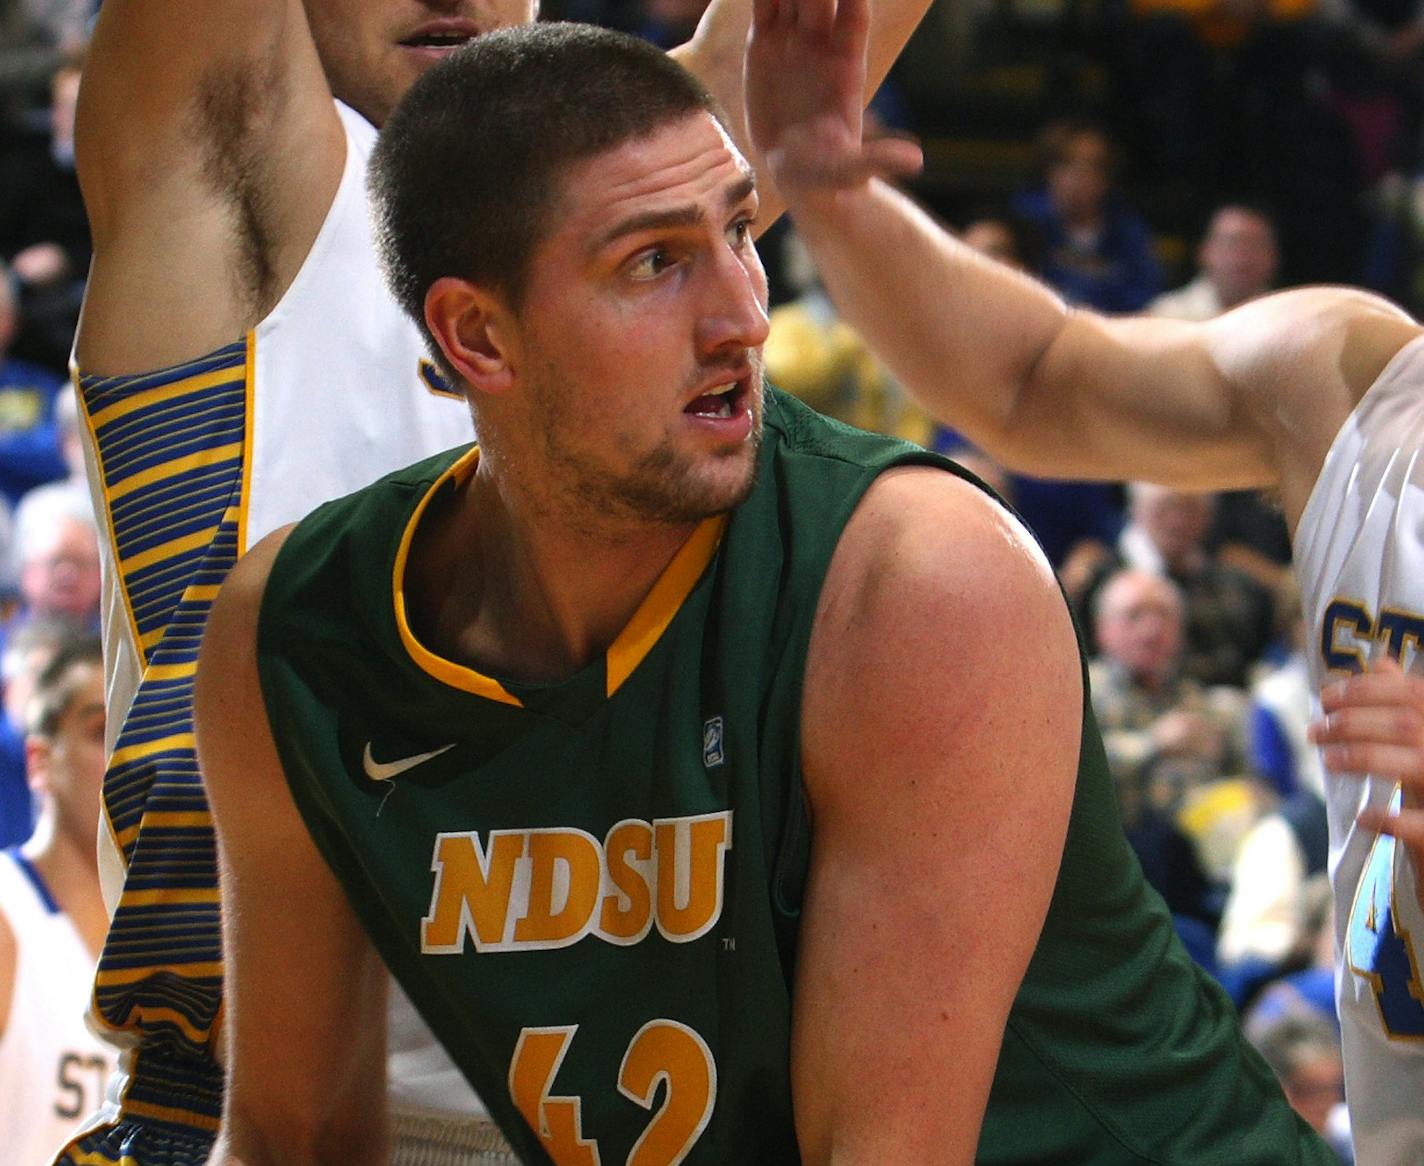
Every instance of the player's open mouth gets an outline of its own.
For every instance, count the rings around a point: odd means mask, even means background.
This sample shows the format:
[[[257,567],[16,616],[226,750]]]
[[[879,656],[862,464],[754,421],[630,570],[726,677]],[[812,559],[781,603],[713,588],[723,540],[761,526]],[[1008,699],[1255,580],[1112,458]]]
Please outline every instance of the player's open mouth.
[[[468,42],[478,35],[479,30],[467,21],[440,21],[424,25],[414,33],[399,42],[403,47],[444,55]]]
[[[739,380],[715,386],[693,400],[685,407],[684,412],[690,415],[715,419],[728,419],[741,412],[745,405],[747,396],[745,385]]]

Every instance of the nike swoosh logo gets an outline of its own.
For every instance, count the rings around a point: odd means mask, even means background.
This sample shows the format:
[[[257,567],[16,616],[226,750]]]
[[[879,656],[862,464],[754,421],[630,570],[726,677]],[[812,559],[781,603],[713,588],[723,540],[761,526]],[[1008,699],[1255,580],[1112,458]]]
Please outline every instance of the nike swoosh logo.
[[[454,748],[456,742],[431,751],[409,756],[388,762],[377,762],[373,756],[369,740],[365,746],[363,757],[363,768],[366,775],[372,781],[388,781],[405,772]]]

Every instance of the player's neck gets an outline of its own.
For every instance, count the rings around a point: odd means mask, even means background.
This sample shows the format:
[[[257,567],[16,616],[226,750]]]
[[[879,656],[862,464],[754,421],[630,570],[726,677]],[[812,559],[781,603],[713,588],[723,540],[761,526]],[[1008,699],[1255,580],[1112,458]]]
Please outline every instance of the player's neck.
[[[625,528],[565,521],[560,515],[510,499],[489,476],[478,473],[462,488],[459,502],[434,517],[412,552],[408,590],[413,622],[435,651],[488,673],[529,682],[554,682],[569,676],[604,653],[619,634],[697,525],[646,524]]]
[[[88,949],[97,956],[108,926],[108,916],[103,904],[93,832],[81,839],[81,832],[68,828],[51,807],[43,811],[33,835],[21,850],[38,872],[59,907],[75,926]]]

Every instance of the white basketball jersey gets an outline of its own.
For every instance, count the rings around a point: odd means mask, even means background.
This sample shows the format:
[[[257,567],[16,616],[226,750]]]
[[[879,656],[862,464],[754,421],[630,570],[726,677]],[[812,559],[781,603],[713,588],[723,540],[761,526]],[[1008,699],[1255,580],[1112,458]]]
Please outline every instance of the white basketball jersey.
[[[344,495],[389,472],[473,438],[472,424],[465,400],[440,383],[417,328],[396,305],[379,270],[365,182],[367,163],[377,133],[361,115],[338,105],[347,132],[348,146],[344,177],[326,221],[302,269],[276,308],[256,328],[253,343],[253,444],[244,549],[275,528],[305,516],[319,503]]]
[[[274,309],[247,337],[245,456],[238,548],[241,553],[279,526],[296,521],[322,503],[351,492],[400,467],[474,438],[466,402],[442,383],[417,328],[396,305],[379,270],[365,177],[377,131],[357,112],[336,103],[348,139],[344,173],[326,220],[295,280]],[[125,608],[121,572],[106,562],[104,610],[110,749],[142,676],[143,656],[128,633],[134,622]],[[106,513],[103,484],[96,486],[96,513]],[[99,472],[90,464],[90,483],[98,482]]]
[[[1386,650],[1413,671],[1424,672],[1424,341],[1421,337],[1399,352],[1359,403],[1335,439],[1300,520],[1295,542],[1295,563],[1313,641],[1309,655],[1313,691],[1358,669]],[[1359,829],[1354,819],[1364,806],[1383,807],[1399,799],[1396,784],[1378,778],[1326,775],[1337,948],[1337,993],[1345,1057],[1347,1098],[1359,1166],[1400,1166],[1424,1162],[1424,993],[1421,989],[1419,956],[1424,956],[1424,923],[1415,892],[1415,874],[1403,848],[1389,838]]]
[[[94,961],[69,918],[54,905],[38,876],[11,852],[0,852],[0,911],[15,937],[17,952],[14,987],[0,1044],[0,1140],[4,1161],[19,1166],[45,1166],[68,1137],[99,1105],[115,1062],[115,1052],[90,1033],[83,1020],[92,985]]]
[[[81,396],[90,436],[86,451],[97,514],[104,516],[103,558],[107,728],[111,755],[99,841],[101,881],[111,913],[116,911],[134,860],[124,852],[144,832],[149,850],[162,852],[164,812],[131,821],[118,817],[120,807],[149,810],[172,794],[151,795],[153,775],[188,774],[186,790],[197,790],[188,694],[206,613],[231,560],[275,529],[404,465],[474,439],[469,407],[440,378],[418,330],[395,303],[379,270],[365,173],[377,132],[361,115],[337,103],[348,141],[343,176],[321,230],[293,283],[270,314],[242,341],[189,364],[139,377],[83,377]],[[482,1115],[484,1108],[397,988],[392,992],[392,1103],[449,1114]],[[160,968],[182,923],[155,924],[143,938]],[[161,808],[206,816],[205,805],[169,802]]]

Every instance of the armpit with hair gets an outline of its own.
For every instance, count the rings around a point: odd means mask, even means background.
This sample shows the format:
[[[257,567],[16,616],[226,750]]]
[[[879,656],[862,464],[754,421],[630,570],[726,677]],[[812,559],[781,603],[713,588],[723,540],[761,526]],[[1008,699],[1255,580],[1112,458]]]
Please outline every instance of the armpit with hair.
[[[241,66],[212,72],[197,90],[192,109],[194,139],[203,144],[202,175],[230,211],[239,270],[234,272],[238,289],[255,319],[267,313],[280,295],[273,256],[276,240],[271,221],[272,185],[277,179],[272,160],[261,147],[272,138],[268,130],[281,107],[280,88],[284,83],[280,69],[273,67],[258,71]]]

